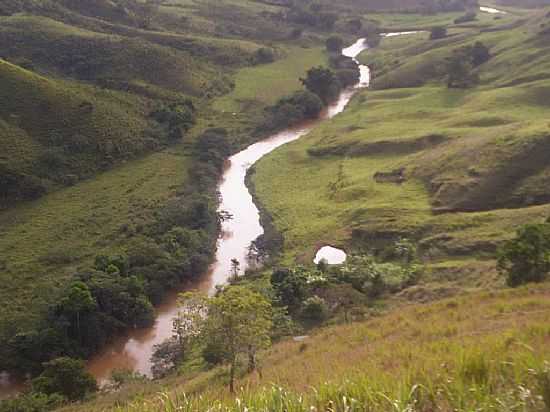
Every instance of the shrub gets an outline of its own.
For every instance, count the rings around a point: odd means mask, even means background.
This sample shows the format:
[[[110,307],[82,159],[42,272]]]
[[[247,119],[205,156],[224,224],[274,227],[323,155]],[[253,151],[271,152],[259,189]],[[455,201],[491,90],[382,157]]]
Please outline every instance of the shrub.
[[[306,320],[317,322],[321,322],[327,319],[328,315],[328,308],[325,300],[315,295],[307,299],[303,302],[302,311],[302,317]]]
[[[436,26],[438,27],[433,27],[430,32],[430,40],[435,40],[445,38],[447,35],[447,30],[446,28],[441,26]]]
[[[338,36],[331,36],[326,39],[325,43],[327,51],[331,52],[332,53],[341,53],[342,50],[344,45],[344,42],[342,38]]]
[[[315,94],[326,104],[335,99],[338,95],[341,89],[341,85],[333,71],[325,67],[319,66],[308,70],[306,78],[300,79],[308,91]]]
[[[275,61],[275,52],[272,50],[274,49],[262,47],[255,52],[252,57],[252,63],[255,64],[266,64],[271,63]]]
[[[44,372],[38,377],[32,380],[32,385],[33,391],[48,394],[46,395],[58,394],[63,396],[70,400],[78,400],[82,399],[88,394],[97,391],[97,384],[94,378],[90,373],[86,371],[84,361],[67,357],[62,357],[50,361],[44,364]]]
[[[47,395],[43,393],[29,392],[30,393],[23,394],[13,399],[0,400],[0,412],[42,412],[54,410],[63,405],[67,401],[64,397],[58,394]]]
[[[337,70],[336,73],[337,78],[342,87],[346,87],[354,85],[359,82],[360,78],[360,74],[358,70],[344,69],[340,70]]]
[[[550,271],[550,222],[542,224],[532,224],[526,225],[517,231],[516,237],[510,240],[503,245],[498,254],[497,267],[498,271],[506,277],[507,284],[512,287],[531,282],[540,282],[544,280]]]
[[[473,66],[476,67],[488,61],[491,56],[488,47],[478,40],[474,45],[474,46],[469,49],[469,53],[472,61]]]
[[[267,118],[264,124],[264,129],[272,130],[281,128],[298,123],[304,120],[314,118],[318,116],[323,107],[323,103],[318,96],[308,91],[299,91],[287,97],[282,98],[273,106],[267,109]]]
[[[454,24],[459,24],[477,20],[476,19],[477,15],[475,12],[471,11],[468,12],[462,16],[459,17],[454,20]]]

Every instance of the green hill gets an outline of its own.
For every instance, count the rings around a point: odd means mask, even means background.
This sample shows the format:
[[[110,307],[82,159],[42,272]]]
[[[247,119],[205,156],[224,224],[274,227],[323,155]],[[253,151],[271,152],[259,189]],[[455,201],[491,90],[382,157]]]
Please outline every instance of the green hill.
[[[351,250],[366,248],[380,251],[390,242],[403,236],[417,241],[426,262],[434,265],[434,281],[452,269],[466,275],[474,271],[475,284],[481,284],[480,273],[490,282],[494,273],[482,259],[492,259],[499,243],[510,236],[518,225],[544,220],[548,216],[547,161],[549,132],[546,120],[550,88],[544,69],[550,60],[545,39],[550,19],[544,11],[535,13],[526,21],[521,16],[516,28],[499,29],[500,21],[495,21],[495,30],[458,29],[442,40],[427,40],[427,33],[395,38],[385,38],[378,49],[367,51],[362,59],[374,68],[374,90],[365,91],[355,98],[346,111],[299,141],[281,148],[261,160],[256,167],[253,181],[257,195],[286,241],[283,250],[286,261],[309,262],[318,244],[337,244]],[[456,50],[478,41],[488,45],[492,58],[473,70],[480,80],[477,86],[464,89],[450,89],[444,86],[446,61]],[[397,171],[403,169],[403,183],[396,183]],[[330,189],[338,179],[342,180],[336,193]],[[464,283],[455,272],[456,282]]]
[[[4,133],[0,134],[0,145],[4,149],[0,159],[3,170],[2,200],[7,203],[12,199],[25,199],[38,197],[53,186],[73,183],[111,165],[115,159],[127,158],[153,148],[162,143],[147,136],[147,103],[137,97],[60,80],[49,79],[2,60],[0,64],[0,119]]]

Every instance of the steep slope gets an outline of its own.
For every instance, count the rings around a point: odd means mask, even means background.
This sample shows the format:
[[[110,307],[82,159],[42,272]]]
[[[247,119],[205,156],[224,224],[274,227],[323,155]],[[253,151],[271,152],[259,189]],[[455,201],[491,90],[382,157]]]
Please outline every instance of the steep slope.
[[[515,290],[466,295],[432,304],[406,306],[364,322],[323,328],[300,341],[289,340],[279,343],[261,356],[261,374],[242,374],[237,386],[240,390],[232,397],[225,388],[226,371],[219,368],[189,376],[175,377],[154,384],[130,383],[117,392],[81,405],[66,407],[62,411],[119,411],[138,412],[183,410],[188,411],[305,411],[329,409],[335,411],[467,411],[476,410],[545,411],[549,404],[547,359],[550,355],[548,344],[549,289],[547,285]]]
[[[3,132],[0,136],[0,144],[4,148],[1,157],[3,183],[1,197],[3,202],[18,199],[35,198],[42,194],[52,185],[73,183],[112,163],[116,159],[127,158],[162,144],[162,140],[156,141],[147,135],[147,103],[135,97],[59,80],[48,79],[0,59],[0,116]]]

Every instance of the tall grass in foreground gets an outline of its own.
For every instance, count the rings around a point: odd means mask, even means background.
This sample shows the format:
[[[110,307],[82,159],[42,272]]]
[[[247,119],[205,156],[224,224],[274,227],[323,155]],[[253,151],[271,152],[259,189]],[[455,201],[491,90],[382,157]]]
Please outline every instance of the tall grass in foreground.
[[[474,352],[462,356],[457,369],[441,374],[447,367],[441,364],[441,370],[428,374],[404,378],[399,381],[383,376],[375,379],[360,376],[338,383],[325,383],[305,394],[299,394],[275,385],[254,391],[242,388],[235,398],[216,399],[208,396],[189,396],[184,393],[160,393],[155,399],[148,401],[137,401],[127,406],[114,409],[119,412],[181,411],[186,412],[391,412],[430,412],[434,411],[451,412],[495,411],[502,412],[550,412],[550,364],[531,354],[510,360],[505,358],[495,359],[490,357],[490,353]]]

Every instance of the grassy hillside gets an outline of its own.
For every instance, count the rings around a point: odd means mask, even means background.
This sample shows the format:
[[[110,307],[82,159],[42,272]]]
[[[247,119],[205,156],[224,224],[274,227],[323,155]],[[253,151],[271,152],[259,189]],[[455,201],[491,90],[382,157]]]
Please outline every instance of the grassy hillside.
[[[545,411],[550,402],[547,370],[550,308],[548,304],[548,284],[522,289],[465,295],[431,304],[406,306],[364,322],[323,328],[301,342],[287,340],[276,345],[261,356],[261,375],[242,375],[237,386],[241,388],[235,396],[230,396],[225,388],[226,372],[222,369],[170,379],[146,386],[141,383],[128,384],[121,391],[78,406],[67,407],[63,411],[194,411],[203,410],[228,411],[285,411],[333,410],[338,411],[399,411],[416,410],[469,411],[474,410]]]
[[[257,195],[273,218],[277,229],[284,235],[284,260],[309,262],[318,246],[326,243],[344,246],[348,249],[382,249],[387,242],[402,237],[414,239],[418,244],[424,260],[434,265],[434,277],[451,274],[457,281],[460,273],[484,273],[485,279],[490,280],[493,272],[477,259],[493,258],[498,244],[513,233],[515,227],[523,223],[543,221],[549,213],[546,178],[549,131],[546,119],[550,90],[544,67],[549,64],[545,29],[550,21],[544,12],[537,12],[514,29],[500,29],[498,20],[494,30],[462,29],[442,40],[430,41],[427,33],[398,38],[384,38],[379,49],[368,51],[362,59],[373,66],[375,90],[364,91],[354,99],[346,111],[300,140],[279,149],[259,162],[253,180]],[[474,70],[481,78],[478,86],[466,89],[448,89],[445,85],[445,60],[457,49],[480,40],[490,47],[491,59]],[[394,183],[392,179],[402,167],[404,172],[404,183]],[[381,181],[374,178],[376,172],[390,177]]]
[[[41,199],[4,212],[0,216],[0,225],[2,232],[0,239],[0,277],[4,286],[0,291],[2,301],[10,303],[0,317],[0,325],[18,320],[20,328],[29,324],[33,315],[37,315],[75,272],[90,265],[97,254],[104,253],[110,254],[123,251],[143,226],[154,220],[155,212],[180,190],[186,179],[185,167],[188,161],[180,146],[143,158],[100,175],[95,178],[46,196]]]
[[[148,103],[137,97],[60,80],[49,79],[0,59],[0,118],[4,132],[0,136],[0,144],[3,149],[1,160],[4,181],[1,197],[2,205],[13,199],[38,197],[52,186],[74,182],[112,164],[115,159],[127,158],[162,145],[162,140],[146,134],[149,124],[147,119]]]

